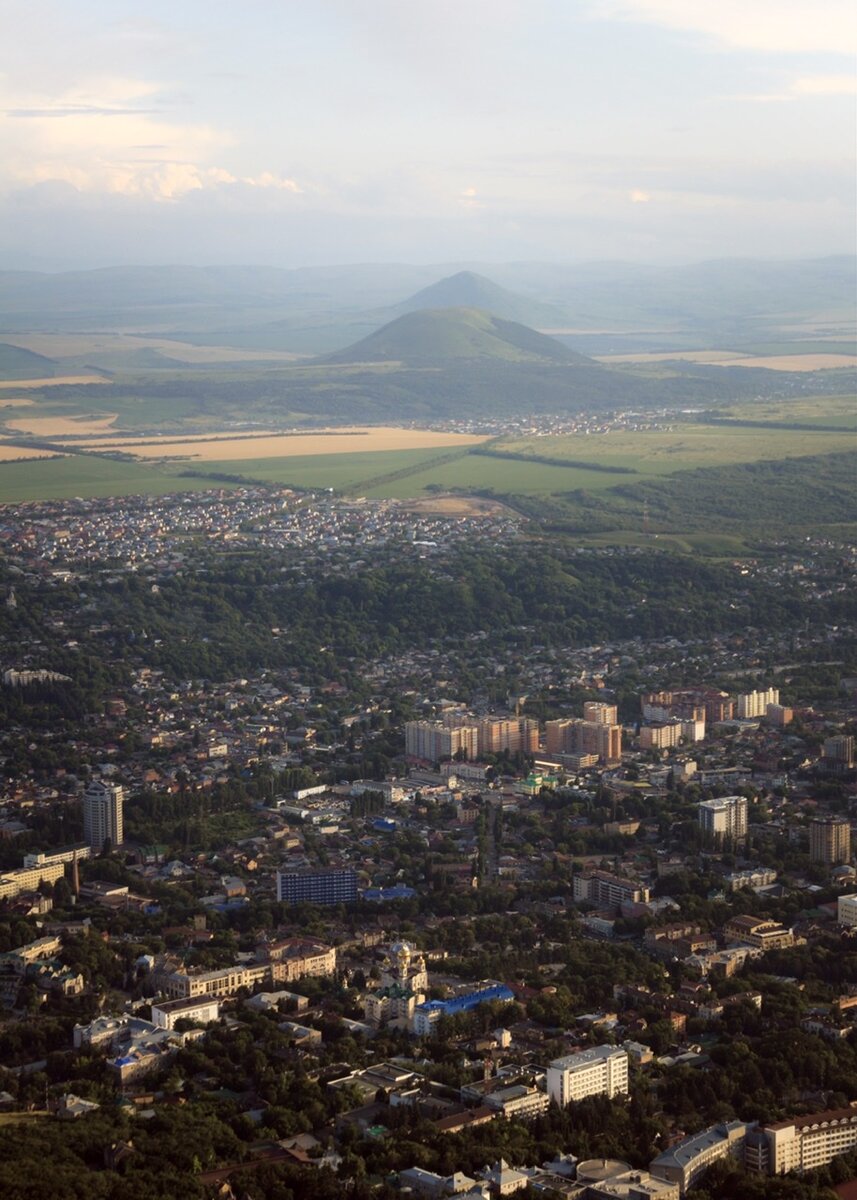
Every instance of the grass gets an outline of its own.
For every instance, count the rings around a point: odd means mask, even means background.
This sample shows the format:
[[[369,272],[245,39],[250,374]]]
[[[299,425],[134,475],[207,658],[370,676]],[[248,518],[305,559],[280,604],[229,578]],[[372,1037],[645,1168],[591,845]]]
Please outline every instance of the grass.
[[[734,419],[794,423],[803,425],[832,426],[857,432],[857,395],[803,397],[797,400],[779,401],[759,401],[751,403],[733,404],[718,410],[717,415]]]
[[[69,456],[64,458],[0,464],[0,503],[22,503],[53,499],[92,498],[131,495],[164,495],[172,492],[210,489],[219,485],[211,481],[190,478],[180,479],[174,474],[140,464],[85,456]]]
[[[831,453],[844,449],[841,434],[817,430],[792,430],[713,426],[688,423],[678,425],[670,431],[611,432],[601,435],[572,435],[553,437],[504,440],[496,445],[496,450],[580,461],[589,460],[603,465],[634,468],[640,475],[654,477],[669,475],[681,470]],[[608,487],[622,481],[608,478]]]

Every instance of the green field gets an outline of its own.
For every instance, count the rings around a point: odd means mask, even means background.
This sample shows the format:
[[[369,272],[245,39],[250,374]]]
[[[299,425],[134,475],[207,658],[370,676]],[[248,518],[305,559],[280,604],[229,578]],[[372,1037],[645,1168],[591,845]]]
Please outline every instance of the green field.
[[[796,424],[823,427],[834,427],[857,432],[857,395],[804,397],[798,400],[780,401],[768,401],[729,405],[719,410],[717,415],[733,419]]]
[[[23,462],[0,463],[0,503],[19,503],[53,499],[90,498],[130,495],[162,495],[176,491],[195,491],[221,486],[211,481],[189,478],[180,480],[167,471],[134,463],[81,455],[55,459],[34,460]]]

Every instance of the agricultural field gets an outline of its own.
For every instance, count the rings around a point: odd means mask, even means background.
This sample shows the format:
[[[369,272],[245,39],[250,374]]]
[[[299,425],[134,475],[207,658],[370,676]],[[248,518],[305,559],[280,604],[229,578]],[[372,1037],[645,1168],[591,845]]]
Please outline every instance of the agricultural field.
[[[151,466],[87,455],[68,455],[63,457],[29,462],[0,462],[0,504],[34,502],[51,499],[96,498],[130,495],[161,495],[181,491],[196,491],[229,485],[216,483],[208,479],[180,478]]]
[[[658,477],[696,468],[819,455],[849,449],[838,432],[813,429],[792,430],[688,423],[676,425],[668,431],[613,431],[596,435],[577,435],[501,440],[491,446],[497,454],[511,454],[555,460],[566,459],[573,463],[591,462],[599,466],[630,469],[645,477]],[[623,478],[604,474],[603,488],[623,482]]]
[[[141,458],[188,458],[198,462],[248,459],[253,461],[307,456],[322,457],[329,455],[396,451],[429,448],[455,448],[488,440],[479,436],[389,427],[345,427],[338,431],[321,431],[305,433],[243,435],[239,437],[211,436],[195,438],[171,439],[164,437],[134,440],[110,439],[87,440],[80,445],[131,452]],[[6,423],[21,429],[24,421]]]
[[[828,428],[834,427],[857,432],[857,395],[806,397],[796,400],[731,404],[718,410],[718,416],[735,420],[771,422]]]

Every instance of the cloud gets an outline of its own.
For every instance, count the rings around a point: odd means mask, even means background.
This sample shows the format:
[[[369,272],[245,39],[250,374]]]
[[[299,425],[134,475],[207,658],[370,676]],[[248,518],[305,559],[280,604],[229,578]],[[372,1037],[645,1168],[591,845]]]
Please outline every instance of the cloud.
[[[177,120],[164,102],[157,107],[143,107],[156,97],[163,102],[166,90],[157,82],[117,77],[98,77],[78,82],[75,87],[55,96],[34,93],[10,97],[0,94],[0,189],[57,182],[68,184],[80,192],[96,192],[143,197],[155,201],[176,201],[190,193],[215,188],[241,187],[299,194],[303,189],[293,177],[268,170],[237,176],[222,166],[221,156],[235,142],[230,133],[207,124]]]
[[[847,55],[857,52],[857,8],[851,0],[707,0],[592,0],[595,14],[604,18],[637,21],[702,35],[732,47],[769,53],[807,54],[820,53]]]
[[[651,199],[651,195],[646,191],[639,189],[633,189],[629,194],[629,198],[633,204],[641,204],[648,203]]]

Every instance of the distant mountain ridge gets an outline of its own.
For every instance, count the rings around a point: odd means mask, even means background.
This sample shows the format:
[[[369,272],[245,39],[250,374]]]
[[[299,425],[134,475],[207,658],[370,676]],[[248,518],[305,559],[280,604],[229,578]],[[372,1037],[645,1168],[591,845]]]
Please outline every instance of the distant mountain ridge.
[[[393,311],[404,313],[429,309],[464,308],[481,310],[511,321],[530,326],[555,326],[564,324],[567,316],[562,309],[519,294],[498,285],[485,276],[472,271],[461,271],[426,287],[393,307]]]
[[[458,307],[423,309],[402,315],[359,341],[317,361],[333,364],[399,362],[409,366],[426,365],[440,366],[465,361],[554,364],[575,364],[598,365],[553,339],[517,322],[509,321],[478,309]]]

